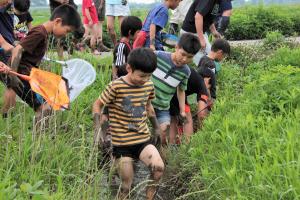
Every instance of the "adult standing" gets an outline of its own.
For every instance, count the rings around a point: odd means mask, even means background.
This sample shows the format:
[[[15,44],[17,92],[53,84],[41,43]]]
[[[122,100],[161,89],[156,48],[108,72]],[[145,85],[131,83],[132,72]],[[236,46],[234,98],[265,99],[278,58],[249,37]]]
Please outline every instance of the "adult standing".
[[[107,18],[107,28],[112,41],[115,47],[117,44],[117,42],[115,29],[114,25],[115,17],[118,17],[119,24],[119,28],[124,18],[124,17],[129,15],[130,13],[129,5],[128,4],[127,0],[106,0],[106,10],[105,10]]]
[[[210,31],[215,38],[220,38],[221,36],[219,32],[216,29],[214,22],[215,17],[218,13],[220,0],[195,0],[191,5],[184,20],[180,34],[187,32],[193,33],[193,34],[197,35],[200,41],[201,46],[201,50],[208,54],[210,51],[211,46],[209,42],[207,34],[205,34],[205,32]],[[201,57],[202,57],[200,52],[195,56],[194,61],[194,62],[197,66],[199,62]]]

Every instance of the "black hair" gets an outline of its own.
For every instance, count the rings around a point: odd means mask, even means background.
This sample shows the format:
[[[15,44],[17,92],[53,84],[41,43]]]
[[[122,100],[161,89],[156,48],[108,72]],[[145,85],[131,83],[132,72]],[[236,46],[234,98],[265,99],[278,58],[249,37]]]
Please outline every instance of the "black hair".
[[[156,69],[157,65],[157,58],[155,53],[149,48],[138,48],[131,51],[128,57],[128,63],[134,72],[134,70],[140,70],[145,73],[151,73]]]
[[[73,34],[74,34],[74,38],[78,40],[82,38],[83,38],[85,31],[84,27],[82,26],[79,27],[79,28],[75,30]]]
[[[191,54],[195,55],[200,49],[201,48],[199,39],[198,38],[198,37],[193,34],[189,33],[185,33],[181,35],[177,44],[179,48],[181,48],[188,53]]]
[[[213,43],[211,49],[211,51],[216,52],[219,50],[222,50],[224,54],[230,54],[230,45],[228,41],[224,39],[216,39]]]
[[[14,7],[17,11],[22,12],[28,12],[28,11],[30,7],[30,0],[14,0],[13,3],[14,3]]]
[[[62,25],[70,26],[74,28],[75,30],[79,29],[82,25],[80,16],[76,9],[73,7],[69,5],[65,4],[63,4],[54,9],[54,10],[50,18],[51,21],[55,20],[57,18],[61,18],[62,20]]]
[[[121,27],[121,35],[125,37],[128,37],[130,35],[134,35],[136,32],[137,31],[142,29],[142,23],[141,19],[135,16],[127,16],[122,20]]]

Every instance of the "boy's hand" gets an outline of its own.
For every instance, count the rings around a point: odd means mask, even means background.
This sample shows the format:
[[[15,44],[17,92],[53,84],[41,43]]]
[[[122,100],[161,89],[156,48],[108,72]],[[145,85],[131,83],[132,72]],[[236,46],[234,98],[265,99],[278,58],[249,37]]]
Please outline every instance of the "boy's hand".
[[[161,146],[160,130],[159,128],[155,128],[157,129],[154,129],[154,131],[151,137],[151,143],[158,148]]]
[[[215,39],[216,37],[218,39],[222,37],[222,35],[217,31],[215,31],[212,33]]]
[[[179,123],[183,125],[185,122],[186,124],[186,119],[187,121],[186,117],[186,113],[185,112],[181,112],[178,117]]]
[[[11,69],[11,68],[6,65],[2,62],[0,60],[0,72],[3,73],[7,74]]]
[[[88,25],[91,27],[93,27],[93,21],[91,20],[89,20]]]
[[[100,145],[102,147],[104,143],[104,135],[101,128],[100,119],[100,115],[101,114],[95,113],[93,117],[94,125],[94,144],[96,145]]]

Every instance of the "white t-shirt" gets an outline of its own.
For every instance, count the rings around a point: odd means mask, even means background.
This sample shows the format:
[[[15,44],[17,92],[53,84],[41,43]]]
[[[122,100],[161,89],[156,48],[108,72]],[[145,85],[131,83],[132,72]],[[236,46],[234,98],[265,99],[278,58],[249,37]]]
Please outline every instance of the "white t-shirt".
[[[114,4],[117,5],[115,4],[119,5],[122,4],[122,0],[106,0],[106,4]]]

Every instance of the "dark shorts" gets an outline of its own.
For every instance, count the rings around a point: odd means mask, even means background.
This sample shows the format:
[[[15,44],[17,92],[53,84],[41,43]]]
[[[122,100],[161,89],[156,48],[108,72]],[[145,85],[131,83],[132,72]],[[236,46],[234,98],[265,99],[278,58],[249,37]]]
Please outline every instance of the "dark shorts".
[[[30,86],[29,82],[22,80],[21,80],[23,84],[23,87],[21,87],[21,91],[18,87],[13,87],[11,84],[11,77],[4,74],[0,74],[0,78],[3,83],[5,84],[7,88],[12,89],[13,89],[18,96],[32,108],[36,111],[45,101],[40,95],[32,91]]]
[[[103,22],[104,20],[105,22],[105,2],[104,5],[101,9],[97,9],[98,19],[98,20]]]
[[[180,114],[179,103],[177,98],[173,97],[170,103],[170,107],[169,111],[171,116],[178,116]],[[187,102],[187,97],[185,101],[186,102],[185,107],[185,112],[187,113],[191,112],[191,110],[190,106]]]
[[[139,157],[144,148],[148,145],[151,144],[150,140],[148,141],[140,144],[129,146],[120,146],[122,147],[117,146],[113,146],[113,156],[117,159],[121,157],[130,157],[134,159],[139,159]]]

